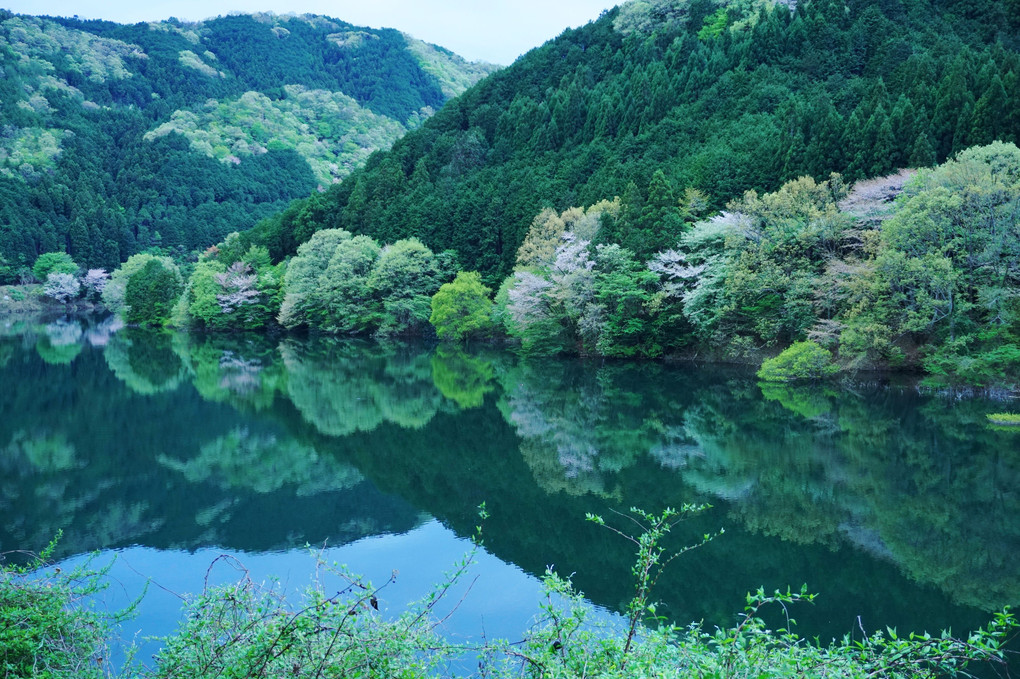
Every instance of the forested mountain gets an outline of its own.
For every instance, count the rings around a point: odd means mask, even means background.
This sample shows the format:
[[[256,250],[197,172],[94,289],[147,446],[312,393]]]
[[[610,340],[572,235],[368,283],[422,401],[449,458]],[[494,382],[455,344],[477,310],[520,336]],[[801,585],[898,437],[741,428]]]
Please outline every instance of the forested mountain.
[[[673,245],[692,222],[749,190],[773,191],[785,181],[805,175],[821,180],[838,171],[846,183],[905,167],[933,166],[965,148],[995,140],[1015,141],[1020,133],[1020,4],[1016,1],[932,0],[632,0],[579,29],[570,30],[477,85],[340,184],[259,225],[246,239],[267,245],[276,260],[291,254],[315,229],[340,228],[387,242],[414,235],[434,250],[456,249],[464,269],[480,270],[491,285],[511,273],[531,222],[545,206],[560,211],[621,197],[613,223],[599,232],[596,241],[619,243],[641,258]]]
[[[377,149],[386,148],[495,66],[467,62],[444,49],[418,41],[391,29],[366,29],[321,16],[231,15],[196,23],[176,21],[129,25],[72,19],[24,16],[0,10],[0,284],[14,278],[41,253],[65,249],[81,266],[114,268],[131,254],[157,245],[178,254],[207,246],[286,207],[289,202],[342,179]]]

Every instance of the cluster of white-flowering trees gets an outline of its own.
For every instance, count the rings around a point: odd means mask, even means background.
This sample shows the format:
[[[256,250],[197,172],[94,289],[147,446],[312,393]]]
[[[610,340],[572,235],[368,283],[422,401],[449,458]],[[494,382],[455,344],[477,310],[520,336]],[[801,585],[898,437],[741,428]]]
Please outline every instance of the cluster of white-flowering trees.
[[[602,224],[588,221],[581,237],[571,229],[566,216],[588,215],[582,211],[540,213],[520,251],[517,269],[503,284],[496,299],[496,318],[532,352],[654,356],[690,344],[727,356],[748,357],[754,352],[796,347],[799,357],[836,358],[846,367],[890,366],[906,362],[921,364],[936,377],[972,385],[1020,384],[1020,148],[998,142],[966,150],[940,166],[915,173],[894,203],[872,201],[879,218],[841,207],[862,200],[837,174],[824,181],[802,176],[765,195],[751,191],[729,204],[725,212],[683,227],[673,248],[655,252],[644,261],[612,239],[627,230],[613,225],[612,203],[602,207]]]
[[[92,302],[99,299],[109,280],[109,274],[103,269],[91,269],[83,272],[70,256],[63,252],[51,252],[40,255],[32,267],[32,275],[38,280],[43,282],[43,294],[59,302],[67,304],[84,297]]]
[[[614,356],[659,356],[673,343],[684,342],[687,335],[677,324],[683,321],[679,305],[687,280],[701,271],[688,266],[682,254],[672,251],[657,254],[646,264],[632,252],[616,243],[598,243],[603,219],[616,219],[620,210],[619,202],[602,202],[585,209],[571,208],[559,214],[547,209],[537,216],[519,252],[515,273],[504,281],[496,298],[495,315],[510,335],[519,339],[524,350],[535,353],[575,353]]]

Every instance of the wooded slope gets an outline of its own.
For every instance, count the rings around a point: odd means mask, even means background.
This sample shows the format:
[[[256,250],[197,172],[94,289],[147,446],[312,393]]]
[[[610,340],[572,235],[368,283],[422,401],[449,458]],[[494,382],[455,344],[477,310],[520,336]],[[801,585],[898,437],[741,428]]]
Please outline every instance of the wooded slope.
[[[749,189],[774,190],[785,181],[806,174],[822,180],[835,170],[850,181],[880,175],[903,166],[930,166],[973,144],[1017,140],[1020,123],[1018,2],[895,0],[808,0],[794,4],[752,0],[654,0],[625,4],[581,28],[568,31],[474,87],[342,183],[261,224],[248,238],[267,245],[276,259],[290,254],[317,229],[338,227],[386,241],[416,235],[434,250],[456,249],[464,269],[478,270],[494,285],[511,271],[530,222],[544,206],[560,210],[621,196],[628,221],[616,240],[641,256],[675,245],[681,225],[665,228],[654,217],[662,206],[674,206],[687,188],[698,189],[717,208]]]
[[[342,179],[376,150],[384,148],[437,110],[446,100],[494,69],[493,65],[469,63],[447,51],[389,29],[366,29],[321,16],[231,15],[193,24],[176,21],[133,25],[16,15],[0,10],[0,271],[0,278],[10,279],[43,252],[65,250],[83,265],[113,269],[130,254],[156,245],[181,253],[205,247],[282,209],[293,199]]]

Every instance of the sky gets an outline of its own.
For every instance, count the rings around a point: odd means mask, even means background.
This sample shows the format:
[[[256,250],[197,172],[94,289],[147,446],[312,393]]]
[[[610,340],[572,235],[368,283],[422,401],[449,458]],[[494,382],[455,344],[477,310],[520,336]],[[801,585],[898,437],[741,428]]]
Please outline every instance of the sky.
[[[182,20],[196,21],[231,12],[252,12],[263,11],[323,14],[360,26],[396,28],[418,38],[444,47],[466,58],[507,65],[525,52],[560,34],[564,29],[583,25],[599,16],[600,12],[618,3],[611,0],[144,0],[0,0],[0,6],[17,13],[56,16],[78,16],[83,19],[104,19],[121,23],[164,20],[172,16]]]

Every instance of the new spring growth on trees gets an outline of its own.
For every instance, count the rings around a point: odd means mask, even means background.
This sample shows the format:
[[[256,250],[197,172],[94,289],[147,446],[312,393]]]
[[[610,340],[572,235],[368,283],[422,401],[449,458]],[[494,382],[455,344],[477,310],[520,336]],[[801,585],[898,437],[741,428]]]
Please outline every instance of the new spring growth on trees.
[[[46,281],[49,273],[60,273],[74,275],[78,274],[79,268],[70,255],[64,252],[49,252],[41,255],[37,258],[32,268],[32,274],[40,281]]]
[[[107,575],[113,563],[99,569],[94,568],[92,557],[66,570],[49,567],[62,532],[58,531],[47,547],[24,566],[13,566],[4,562],[9,553],[0,553],[0,669],[5,677],[46,677],[54,679],[98,679],[111,676],[102,659],[111,657],[111,627],[131,618],[145,591],[122,611],[115,613],[105,612],[92,603],[97,595],[108,587]]]
[[[431,299],[431,314],[429,321],[435,328],[438,337],[442,340],[460,341],[488,332],[492,326],[492,303],[488,297],[490,290],[482,284],[480,275],[476,272],[459,272],[453,282],[443,284]]]
[[[628,630],[620,662],[620,670],[624,669],[640,623],[649,615],[655,618],[656,606],[650,599],[650,593],[666,567],[681,555],[704,545],[725,532],[723,528],[714,534],[704,534],[699,542],[691,543],[669,554],[662,542],[676,524],[683,520],[712,508],[707,504],[685,504],[678,509],[667,508],[659,515],[633,507],[629,510],[632,516],[618,514],[639,530],[636,534],[632,534],[633,528],[623,529],[607,524],[602,516],[586,513],[586,519],[619,535],[637,546],[637,557],[632,570],[635,587],[635,595],[627,605]]]
[[[786,382],[802,380],[818,380],[833,376],[839,371],[839,367],[833,363],[830,352],[812,341],[804,341],[795,343],[774,358],[765,360],[757,374],[759,378],[769,382]]]

